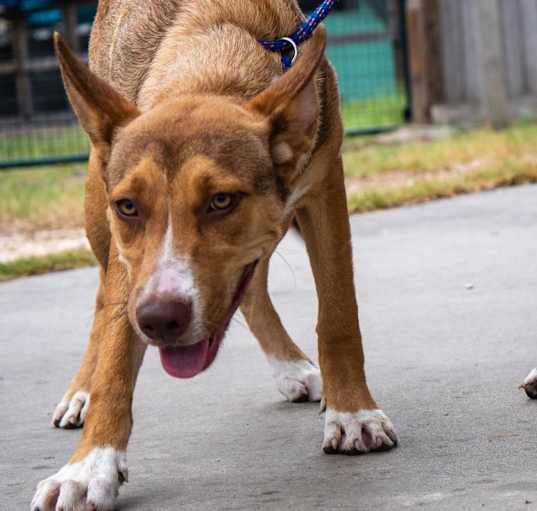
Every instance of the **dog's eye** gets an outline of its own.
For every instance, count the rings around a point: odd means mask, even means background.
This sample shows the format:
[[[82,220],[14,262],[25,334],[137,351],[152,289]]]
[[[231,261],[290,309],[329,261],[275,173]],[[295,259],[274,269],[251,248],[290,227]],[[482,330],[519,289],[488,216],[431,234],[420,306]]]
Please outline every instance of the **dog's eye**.
[[[134,202],[128,199],[124,199],[116,202],[116,208],[119,214],[124,217],[130,218],[134,218],[138,216],[138,211],[136,206]]]
[[[218,193],[213,196],[210,203],[210,209],[214,211],[221,211],[226,210],[230,208],[235,204],[236,200],[236,196],[232,194],[226,193]]]

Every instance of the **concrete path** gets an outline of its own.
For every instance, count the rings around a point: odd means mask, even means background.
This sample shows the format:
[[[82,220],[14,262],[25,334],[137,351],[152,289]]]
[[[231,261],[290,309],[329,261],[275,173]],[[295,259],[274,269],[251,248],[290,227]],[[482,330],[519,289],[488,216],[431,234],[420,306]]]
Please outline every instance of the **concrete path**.
[[[359,216],[352,218],[362,320],[369,378],[373,392],[400,431],[400,447],[392,452],[357,457],[327,456],[320,452],[322,421],[316,404],[290,404],[282,401],[273,384],[269,368],[241,318],[237,317],[214,368],[191,381],[183,382],[169,378],[160,367],[156,351],[149,351],[137,388],[134,411],[135,425],[129,452],[130,483],[121,489],[120,510],[393,510],[412,509],[449,510],[537,510],[537,402],[529,401],[517,386],[537,361],[537,187],[527,186],[459,198],[427,205]],[[36,483],[56,471],[68,458],[80,433],[49,428],[50,415],[79,361],[88,333],[97,273],[92,269],[21,280],[0,286],[0,511],[27,510]],[[285,240],[272,266],[272,289],[275,302],[295,339],[314,357],[314,336],[315,300],[312,281],[301,241],[292,237]]]

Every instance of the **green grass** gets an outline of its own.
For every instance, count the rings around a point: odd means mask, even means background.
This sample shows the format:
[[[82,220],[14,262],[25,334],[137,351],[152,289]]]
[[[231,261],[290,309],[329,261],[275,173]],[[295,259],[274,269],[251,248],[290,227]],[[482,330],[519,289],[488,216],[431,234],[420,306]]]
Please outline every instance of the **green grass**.
[[[17,260],[12,262],[0,263],[0,282],[22,277],[29,276],[78,268],[95,265],[96,261],[92,253],[84,249],[67,251],[45,256],[31,257]]]
[[[45,228],[65,228],[82,226],[83,220],[83,201],[85,169],[85,165],[70,165],[72,166],[39,167],[0,172],[0,232],[9,231],[11,227],[36,229]]]
[[[396,126],[402,124],[403,120],[405,105],[405,98],[403,94],[399,93],[391,96],[372,98],[343,103],[341,111],[342,113],[343,123],[346,130],[377,128]]]

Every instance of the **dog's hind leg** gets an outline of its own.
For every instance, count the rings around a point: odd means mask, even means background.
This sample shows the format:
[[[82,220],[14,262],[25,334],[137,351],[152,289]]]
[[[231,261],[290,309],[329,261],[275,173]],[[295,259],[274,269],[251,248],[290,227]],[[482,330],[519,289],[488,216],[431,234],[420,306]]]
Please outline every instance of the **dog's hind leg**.
[[[270,298],[267,287],[269,260],[263,260],[259,264],[244,300],[241,306],[241,310],[252,332],[258,340],[273,370],[278,389],[291,402],[309,401],[319,401],[321,397],[321,382],[320,371],[308,358],[292,340],[283,326]]]
[[[94,320],[92,327],[88,344],[80,366],[72,379],[64,396],[53,412],[52,423],[55,427],[67,429],[82,427],[89,406],[90,398],[91,380],[97,361],[100,340],[104,322],[104,289],[103,285],[104,277],[104,273],[101,269],[100,285],[97,294]]]

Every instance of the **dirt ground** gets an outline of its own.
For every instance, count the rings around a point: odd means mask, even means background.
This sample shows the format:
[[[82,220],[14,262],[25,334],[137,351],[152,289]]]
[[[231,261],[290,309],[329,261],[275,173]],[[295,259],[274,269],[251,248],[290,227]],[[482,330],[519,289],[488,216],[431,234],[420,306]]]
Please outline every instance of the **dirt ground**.
[[[39,256],[63,251],[89,247],[85,234],[84,229],[62,229],[60,230],[48,230],[38,231],[30,233],[26,232],[20,233],[0,234],[0,263],[3,263],[31,256]]]

